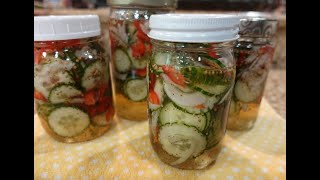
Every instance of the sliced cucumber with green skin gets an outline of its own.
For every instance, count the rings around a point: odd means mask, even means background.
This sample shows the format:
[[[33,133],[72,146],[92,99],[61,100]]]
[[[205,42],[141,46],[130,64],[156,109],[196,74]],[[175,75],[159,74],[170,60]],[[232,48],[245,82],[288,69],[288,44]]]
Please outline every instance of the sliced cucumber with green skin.
[[[182,86],[175,83],[165,74],[161,74],[161,76],[164,82],[165,81],[167,83],[169,83],[173,85],[183,92],[188,93],[194,92],[195,91],[187,86],[183,87]]]
[[[114,58],[115,58],[114,60],[116,71],[120,73],[125,73],[129,71],[131,67],[131,61],[128,55],[125,51],[121,49],[117,49],[114,54]]]
[[[49,98],[48,98],[50,102],[54,104],[63,103],[81,103],[84,101],[83,97],[83,93],[78,89],[72,85],[64,84],[58,84],[50,91]]]
[[[74,84],[75,82],[73,78],[69,72],[69,70],[71,70],[74,65],[74,63],[61,60],[57,60],[48,64],[36,65],[34,67],[34,88],[39,92],[47,99],[52,88],[56,85],[60,83],[63,83]]]
[[[194,114],[201,114],[206,112],[209,110],[206,108],[202,109],[188,106],[176,105],[178,104],[173,103],[176,108],[187,113]]]
[[[225,75],[225,73],[223,69],[215,70],[217,69],[209,69],[201,67],[196,67],[188,66],[190,67],[185,67],[181,68],[181,72],[186,79],[191,82],[195,83],[199,83],[209,85],[226,85],[231,83],[232,78]]]
[[[206,116],[203,114],[192,114],[182,111],[175,107],[173,103],[168,103],[161,109],[160,116],[160,122],[162,125],[175,123],[182,124],[183,124],[196,127],[199,131],[203,131],[205,129],[206,125]]]
[[[194,84],[190,86],[192,87],[191,88],[204,94],[204,95],[211,96],[219,95],[224,93],[228,87],[227,85],[214,85],[198,84]]]
[[[163,83],[161,79],[156,79],[154,87],[154,91],[157,95],[159,99],[160,103],[161,105],[164,99],[164,94]]]
[[[171,61],[172,55],[171,53],[165,52],[156,52],[154,56],[154,63],[158,65],[158,66],[169,65]]]
[[[208,55],[202,55],[199,57],[202,57],[213,62],[217,64],[222,68],[226,67],[225,66],[221,61],[215,58],[213,58]]]
[[[206,101],[206,97],[199,92],[186,93],[177,88],[172,84],[170,83],[166,83],[165,81],[163,82],[164,86],[164,90],[166,94],[175,104],[185,106],[189,106],[193,107],[198,105],[200,104],[204,104]]]
[[[90,123],[90,119],[88,114],[81,110],[77,108],[73,107],[59,107],[61,108],[57,108],[51,112],[48,118],[48,121],[49,125],[54,132],[59,135],[65,137],[72,137],[77,135],[81,133],[88,127]]]
[[[159,133],[159,141],[161,144],[163,149],[169,154],[178,158],[177,160],[171,163],[171,165],[176,165],[185,162],[188,158],[192,157],[196,157],[200,155],[204,150],[207,144],[205,136],[195,128],[184,125],[178,124],[168,124],[161,127]]]
[[[129,34],[128,36],[128,40],[129,44],[134,43],[137,39],[136,35],[134,34],[138,31],[137,30],[133,23],[127,23],[126,26],[126,30]]]
[[[215,96],[210,97],[210,96],[203,95],[202,93],[195,91],[197,92],[187,93],[183,92],[179,89],[177,88],[173,85],[164,81],[164,89],[167,96],[177,105],[181,107],[187,106],[190,107],[194,107],[198,105],[203,105],[208,109],[212,109],[215,103],[219,102],[219,98]]]
[[[55,74],[50,74],[46,75],[49,77],[44,78],[37,76],[34,79],[34,85],[35,89],[43,94],[46,99],[48,99],[51,89],[55,86],[60,83],[64,83],[73,84],[74,82],[73,78],[72,77],[69,73],[64,71],[60,71]],[[54,81],[53,79],[58,79],[58,81]]]
[[[106,76],[105,73],[107,73],[106,70],[106,66],[105,62],[101,61],[102,60],[98,60],[88,65],[84,72],[84,73],[81,79],[81,86],[87,90],[87,91],[92,89],[98,85],[102,83],[105,83],[106,79],[105,80]]]
[[[213,118],[212,117],[212,113],[209,111],[205,113],[206,119],[207,121],[206,126],[204,132],[205,135],[207,136],[209,133],[210,126],[212,125]]]
[[[249,86],[247,83],[240,80],[238,80],[235,85],[234,89],[234,93],[237,99],[238,99],[243,102],[254,102],[261,94],[263,90],[263,86],[261,85],[253,86]]]
[[[146,79],[128,79],[124,84],[124,92],[129,99],[133,101],[141,101],[146,99],[148,94],[147,85]]]
[[[131,48],[129,48],[128,53],[129,56],[132,64],[133,68],[138,69],[143,69],[147,67],[148,59],[146,57],[142,57],[138,59],[137,59],[133,57],[132,56],[132,52]]]
[[[45,118],[46,121],[48,117],[51,112],[56,108],[55,105],[50,104],[46,103],[46,104],[39,105],[37,108],[37,112],[40,117]]]
[[[115,78],[123,81],[127,79],[129,73],[120,73],[116,71],[114,71],[114,74]]]

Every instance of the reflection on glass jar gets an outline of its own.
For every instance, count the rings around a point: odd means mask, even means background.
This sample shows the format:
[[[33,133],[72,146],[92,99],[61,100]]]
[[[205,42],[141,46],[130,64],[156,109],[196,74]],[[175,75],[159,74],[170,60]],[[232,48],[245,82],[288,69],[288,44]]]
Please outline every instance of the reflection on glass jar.
[[[103,49],[99,42],[100,30],[89,35],[80,31],[77,35],[71,35],[61,29],[61,24],[67,26],[68,22],[79,23],[85,20],[91,25],[98,25],[95,30],[99,29],[99,20],[97,16],[51,16],[49,17],[35,17],[35,26],[39,31],[35,30],[34,55],[34,97],[36,106],[36,110],[42,124],[47,133],[57,140],[68,143],[86,141],[100,136],[108,130],[114,113],[112,102],[111,85],[109,74],[108,62],[105,58]],[[47,25],[51,25],[58,33],[54,34],[50,33],[44,34],[48,31],[43,30]],[[75,37],[75,40],[69,37]],[[70,28],[75,26],[70,25]]]
[[[121,4],[124,2],[112,0],[108,3],[112,6],[111,11],[109,29],[110,39],[111,55],[112,59],[111,64],[111,69],[113,81],[112,89],[113,89],[116,113],[119,117],[131,120],[147,120],[147,81],[146,77],[147,73],[147,64],[151,56],[152,46],[149,38],[146,34],[149,32],[148,21],[152,14],[166,13],[172,11],[176,5],[175,1],[167,1],[167,4],[162,4],[166,1],[144,1],[141,5],[139,0],[135,2],[139,5],[132,6],[129,4]]]
[[[234,40],[237,39],[237,27],[233,32],[229,29],[237,26],[240,20],[233,16],[228,17],[216,15],[211,16],[201,15],[178,15],[162,16],[152,15],[150,22],[151,31],[148,35],[152,38],[153,52],[148,69],[149,84],[148,108],[150,139],[152,145],[159,158],[164,162],[175,167],[185,169],[201,169],[206,167],[215,161],[221,149],[221,143],[225,133],[229,108],[235,76],[235,64],[233,56],[233,50]],[[215,36],[215,28],[219,28],[219,26],[226,28],[226,32],[220,37]],[[160,32],[158,28],[163,25],[159,20],[170,23]],[[216,18],[220,18],[224,20],[225,24],[219,24],[220,20],[216,20],[218,25],[212,23]],[[169,26],[176,23],[180,18],[185,20],[173,28]],[[166,40],[170,33],[177,35],[170,40]],[[205,40],[200,38],[207,36]],[[190,25],[191,20],[194,24]]]
[[[246,130],[252,128],[257,118],[260,105],[266,81],[273,57],[275,45],[274,36],[276,29],[277,22],[278,21],[264,18],[247,18],[241,20],[239,33],[241,37],[237,41],[235,48],[235,56],[237,64],[237,73],[233,96],[230,109],[227,128],[231,130]]]

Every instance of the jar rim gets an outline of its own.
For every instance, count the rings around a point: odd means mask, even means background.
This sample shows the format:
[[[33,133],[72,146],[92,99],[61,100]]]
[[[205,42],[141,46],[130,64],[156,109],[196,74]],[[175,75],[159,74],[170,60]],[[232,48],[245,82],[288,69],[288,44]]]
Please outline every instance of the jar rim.
[[[161,8],[170,7],[175,8],[177,5],[177,0],[107,0],[108,5],[113,6],[127,6],[131,7],[135,6],[140,7],[138,6],[156,7],[163,7]]]

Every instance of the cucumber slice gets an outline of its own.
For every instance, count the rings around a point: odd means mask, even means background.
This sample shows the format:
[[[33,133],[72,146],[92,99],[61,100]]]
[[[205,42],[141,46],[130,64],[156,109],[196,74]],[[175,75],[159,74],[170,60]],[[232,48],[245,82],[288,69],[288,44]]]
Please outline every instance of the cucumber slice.
[[[210,96],[219,95],[225,92],[228,86],[226,85],[214,85],[198,84],[193,84],[191,87],[195,90],[200,92],[204,94],[205,95]]]
[[[183,106],[190,106],[192,107],[197,106],[197,105],[206,103],[206,101],[207,97],[203,95],[199,92],[187,93],[183,92],[172,84],[170,83],[166,83],[165,81],[163,82],[164,86],[164,90],[166,94],[175,104]]]
[[[226,85],[231,83],[232,79],[231,77],[225,75],[225,71],[224,73],[223,69],[211,69],[200,67],[194,67],[188,66],[190,67],[185,67],[181,68],[181,72],[186,79],[190,82],[209,85]]]
[[[236,83],[235,87],[235,91],[234,91],[236,98],[243,102],[252,102],[256,100],[261,94],[263,90],[263,86],[262,85],[252,86],[248,87],[250,86],[246,83],[240,80],[239,79]]]
[[[47,99],[52,88],[56,85],[60,83],[72,84],[75,83],[72,77],[68,71],[69,70],[74,66],[74,63],[61,60],[56,60],[58,61],[54,61],[49,64],[35,65],[34,68],[34,87],[37,91],[41,92],[43,96]]]
[[[84,101],[82,92],[72,85],[62,84],[58,84],[50,91],[49,98],[48,98],[50,102],[54,104],[63,103],[81,103]]]
[[[186,86],[187,87],[182,87],[182,86],[175,83],[165,74],[161,74],[161,76],[164,82],[165,81],[167,83],[169,83],[173,85],[183,92],[187,93],[194,92],[194,90]]]
[[[205,136],[195,128],[184,125],[174,124],[168,124],[166,125],[161,127],[159,133],[159,141],[161,144],[163,149],[169,154],[178,158],[177,160],[171,163],[171,165],[176,165],[185,162],[188,158],[193,157],[195,157],[201,154],[204,150],[206,146],[206,140]]]
[[[48,121],[49,125],[55,133],[61,136],[66,137],[72,137],[77,135],[84,131],[89,125],[90,123],[89,115],[79,109],[72,107],[61,107],[56,109],[51,112],[48,118]]]
[[[128,98],[133,101],[140,101],[145,100],[148,94],[147,88],[147,84],[146,79],[129,79],[125,82],[124,87],[124,91]]]
[[[198,92],[189,93],[185,93],[181,91],[173,85],[164,81],[164,89],[167,96],[177,105],[185,109],[188,109],[184,107],[186,106],[188,107],[192,107],[191,108],[196,106],[202,104],[207,108],[205,109],[212,109],[215,103],[219,102],[219,98],[215,96],[210,97],[210,96],[203,95],[202,93]]]
[[[115,71],[114,74],[116,79],[122,80],[123,81],[127,79],[128,73],[122,73],[124,74],[120,73],[119,73]]]
[[[167,65],[170,64],[172,56],[172,54],[167,52],[156,52],[154,56],[154,63],[158,65],[159,66]]]
[[[106,63],[102,61],[98,60],[88,65],[81,79],[81,86],[85,88],[87,91],[106,81],[106,75],[107,71],[106,67]]]
[[[117,49],[114,54],[114,59],[115,57],[114,61],[116,70],[121,73],[125,73],[129,71],[131,67],[131,63],[130,59],[128,55],[125,51],[121,49]]]
[[[205,113],[206,119],[207,121],[206,126],[204,132],[205,135],[208,135],[209,133],[209,129],[211,125],[212,127],[212,121],[213,121],[211,112],[209,111]]]
[[[137,32],[136,26],[135,28],[134,24],[129,22],[129,23],[126,24],[126,32],[128,32],[128,40],[129,44],[136,42],[137,38],[138,37],[134,34]]]
[[[47,119],[49,115],[56,107],[54,105],[50,104],[46,104],[48,103],[40,105],[37,107],[37,111],[38,115],[46,120],[47,120]]]
[[[128,54],[130,58],[133,68],[138,69],[142,69],[146,68],[148,61],[149,60],[145,57],[144,57],[137,59],[133,57],[132,56],[132,51],[130,47],[128,50]]]
[[[207,108],[203,109],[196,108],[187,106],[178,105],[174,103],[173,103],[176,108],[182,111],[192,114],[201,114],[207,112],[208,110]]]
[[[220,60],[212,57],[208,55],[203,55],[199,57],[206,58],[203,60],[208,60],[218,65],[222,68],[226,67],[225,66]]]
[[[203,114],[192,114],[184,112],[175,107],[173,103],[168,103],[161,109],[160,116],[160,121],[162,125],[176,123],[181,124],[185,124],[187,125],[196,127],[199,131],[203,131],[205,129],[206,125],[206,116]]]

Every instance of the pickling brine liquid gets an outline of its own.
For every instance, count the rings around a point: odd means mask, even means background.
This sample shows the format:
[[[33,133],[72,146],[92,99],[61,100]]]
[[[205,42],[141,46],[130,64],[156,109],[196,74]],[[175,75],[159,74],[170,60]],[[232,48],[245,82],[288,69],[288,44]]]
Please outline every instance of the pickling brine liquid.
[[[260,105],[256,103],[247,103],[243,104],[240,102],[231,101],[230,111],[230,115],[228,119],[228,129],[233,130],[248,130],[252,128],[253,128],[254,124],[255,123],[258,116],[259,107]]]
[[[42,126],[47,133],[52,137],[57,140],[61,142],[70,143],[88,141],[94,139],[103,135],[107,131],[110,129],[111,125],[112,124],[110,124],[103,126],[98,126],[93,124],[89,124],[88,127],[79,134],[71,137],[63,137],[54,132],[48,123],[48,120],[45,119],[39,116],[40,121]],[[102,118],[106,118],[104,117],[99,117]],[[105,115],[100,115],[103,116]]]

